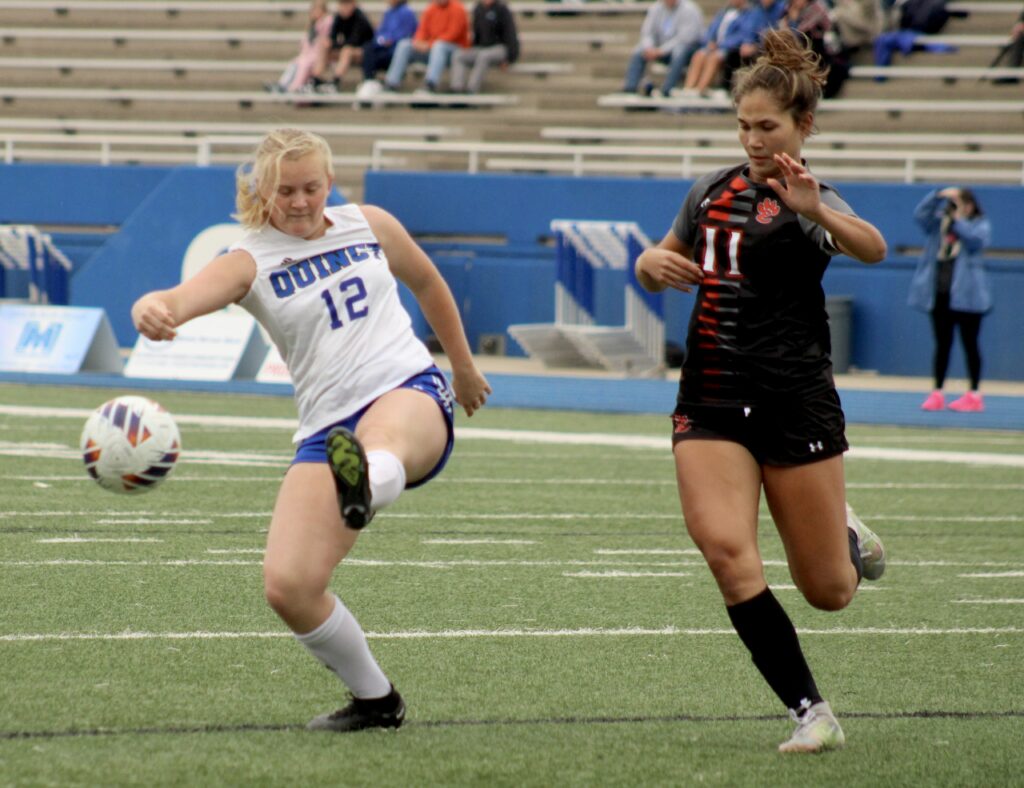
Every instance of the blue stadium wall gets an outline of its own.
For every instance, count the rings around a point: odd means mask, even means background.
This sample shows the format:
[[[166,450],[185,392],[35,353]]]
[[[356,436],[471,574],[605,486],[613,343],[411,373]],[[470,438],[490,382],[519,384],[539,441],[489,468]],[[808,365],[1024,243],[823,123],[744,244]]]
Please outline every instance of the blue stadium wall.
[[[685,180],[372,172],[366,175],[366,200],[391,210],[428,249],[459,301],[474,348],[487,336],[504,336],[508,324],[553,320],[554,265],[549,226],[552,219],[634,220],[655,240],[666,233],[691,182]],[[121,345],[132,345],[136,337],[128,315],[131,302],[145,290],[173,285],[179,280],[184,251],[195,236],[209,226],[232,221],[234,182],[232,168],[12,164],[0,166],[0,223],[34,224],[53,229],[54,238],[76,263],[70,286],[72,304],[106,308]],[[877,266],[865,266],[844,258],[834,260],[824,280],[827,294],[852,298],[851,363],[858,368],[898,375],[929,375],[932,344],[927,316],[904,305],[915,256],[923,240],[911,217],[914,206],[931,187],[922,185],[843,183],[837,188],[861,215],[881,228],[890,246],[889,259]],[[988,262],[997,303],[983,323],[982,338],[986,378],[1024,381],[1024,188],[976,186],[979,199],[994,224],[993,250],[1010,250],[1003,259],[993,253]],[[623,322],[622,274],[607,273],[600,278],[596,310],[600,323]],[[692,301],[686,295],[670,294],[666,308],[667,336],[682,342]],[[409,296],[405,298],[419,332],[425,336],[428,327]],[[964,376],[961,354],[955,351],[951,375]],[[507,353],[520,353],[514,342],[507,338]]]

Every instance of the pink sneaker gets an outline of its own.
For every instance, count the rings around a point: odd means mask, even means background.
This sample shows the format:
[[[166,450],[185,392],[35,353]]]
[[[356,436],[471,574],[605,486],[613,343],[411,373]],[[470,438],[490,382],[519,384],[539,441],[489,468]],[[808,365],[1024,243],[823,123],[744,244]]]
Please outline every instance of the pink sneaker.
[[[982,395],[977,392],[969,391],[961,397],[949,404],[949,409],[960,412],[984,412],[984,405]]]
[[[945,402],[943,392],[936,390],[931,393],[921,405],[921,409],[927,411],[939,411],[945,409]]]

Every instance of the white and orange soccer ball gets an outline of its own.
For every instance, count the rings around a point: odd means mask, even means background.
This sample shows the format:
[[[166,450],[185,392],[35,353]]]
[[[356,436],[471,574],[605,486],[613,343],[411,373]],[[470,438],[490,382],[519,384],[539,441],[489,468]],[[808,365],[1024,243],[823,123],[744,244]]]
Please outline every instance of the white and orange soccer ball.
[[[113,492],[132,494],[148,491],[163,482],[172,473],[181,451],[181,441],[178,428],[170,413],[157,403],[141,396],[121,396],[104,403],[91,414],[86,423],[81,436],[80,445],[87,472],[102,487]]]

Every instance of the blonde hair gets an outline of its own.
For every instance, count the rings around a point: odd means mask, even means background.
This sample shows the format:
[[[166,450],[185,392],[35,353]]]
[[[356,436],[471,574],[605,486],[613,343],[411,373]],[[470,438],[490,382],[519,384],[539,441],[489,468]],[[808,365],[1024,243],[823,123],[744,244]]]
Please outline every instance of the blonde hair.
[[[250,160],[242,164],[236,172],[236,212],[233,217],[248,229],[258,229],[266,226],[270,220],[273,199],[280,181],[280,165],[283,160],[293,161],[311,154],[319,154],[324,163],[326,174],[332,178],[334,174],[332,153],[326,141],[319,135],[303,130],[291,128],[279,128],[268,132],[259,143]]]
[[[763,36],[763,53],[752,65],[737,72],[732,93],[734,102],[738,104],[743,97],[756,90],[763,90],[775,98],[781,108],[789,113],[798,123],[817,108],[828,73],[828,67],[822,65],[820,57],[810,49],[807,37],[801,33],[772,29]]]

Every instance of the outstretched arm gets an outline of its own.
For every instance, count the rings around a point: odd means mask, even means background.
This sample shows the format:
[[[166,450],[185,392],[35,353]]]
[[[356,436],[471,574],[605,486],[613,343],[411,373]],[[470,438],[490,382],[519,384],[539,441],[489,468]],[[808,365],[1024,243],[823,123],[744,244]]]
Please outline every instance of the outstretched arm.
[[[246,295],[255,277],[256,263],[246,251],[235,251],[217,257],[193,277],[175,287],[166,290],[152,291],[144,295],[135,302],[131,311],[133,323],[141,334],[151,340],[172,340],[176,335],[176,328],[193,318],[208,314],[240,300]]]
[[[416,243],[397,219],[384,210],[374,206],[364,205],[361,209],[382,247],[389,262],[392,273],[411,290],[444,349],[452,366],[454,391],[458,402],[469,416],[484,405],[492,389],[475,365],[456,304],[448,286],[426,254]]]

